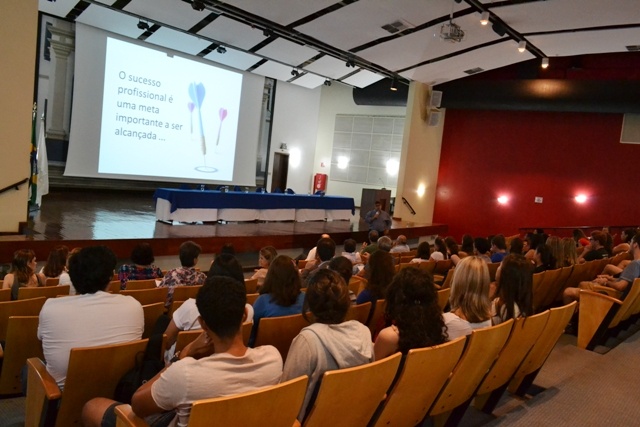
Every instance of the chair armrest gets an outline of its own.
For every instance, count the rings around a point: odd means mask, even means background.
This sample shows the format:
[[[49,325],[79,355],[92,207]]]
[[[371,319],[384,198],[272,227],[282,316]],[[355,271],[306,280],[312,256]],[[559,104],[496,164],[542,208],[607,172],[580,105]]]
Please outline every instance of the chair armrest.
[[[115,409],[116,419],[116,427],[148,427],[148,424],[141,418],[136,415],[132,410],[131,406],[127,404],[117,406]]]
[[[611,308],[616,305],[622,305],[622,301],[607,295],[592,291],[586,290],[580,290],[580,302],[577,345],[580,348],[587,348]]]
[[[29,373],[35,374],[39,382],[41,382],[45,396],[49,400],[61,399],[62,393],[55,380],[46,369],[44,362],[38,358],[29,358],[27,362]]]
[[[606,286],[598,285],[594,285],[592,290],[596,292],[606,292],[606,294],[610,296],[615,298],[619,298],[622,293],[619,291],[615,289]]]
[[[27,384],[27,394],[25,404],[25,425],[30,426],[54,424],[57,416],[58,402],[62,395],[62,393],[53,377],[49,374],[43,362],[38,357],[27,359],[27,367],[28,371]]]

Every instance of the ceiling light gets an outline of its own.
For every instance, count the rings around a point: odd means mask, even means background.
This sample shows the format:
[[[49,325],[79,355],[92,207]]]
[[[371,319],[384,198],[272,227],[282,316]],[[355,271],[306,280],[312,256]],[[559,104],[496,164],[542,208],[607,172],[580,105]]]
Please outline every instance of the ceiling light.
[[[145,30],[149,29],[149,27],[148,23],[141,20],[140,19],[137,25],[137,28],[141,30]]]
[[[205,9],[205,7],[204,3],[200,0],[193,0],[191,4],[192,8],[197,11],[201,11]]]
[[[218,53],[222,54],[226,53],[226,48],[223,46],[218,46],[216,50]]]
[[[503,205],[507,204],[509,200],[508,196],[504,195],[502,195],[498,197],[497,200],[499,204]]]
[[[356,66],[355,61],[351,58],[347,60],[345,64],[347,68],[348,67],[354,67]]]
[[[266,37],[272,37],[273,35],[273,31],[271,29],[265,28],[263,31],[263,35]]]
[[[394,78],[391,83],[390,90],[392,91],[396,91],[398,90],[397,85],[397,80]]]
[[[576,195],[575,198],[574,198],[577,203],[582,204],[586,202],[587,200],[587,196],[583,194],[578,194],[580,195]]]
[[[541,67],[544,69],[548,68],[549,64],[549,58],[545,58],[547,57],[543,58],[542,59]]]
[[[331,86],[332,83],[330,79],[326,79],[324,83],[325,86]]]
[[[490,15],[489,11],[484,11],[481,16],[480,23],[484,26],[488,25],[489,21],[489,17]]]
[[[527,42],[523,40],[524,41],[520,41],[518,45],[518,51],[521,53],[525,52],[526,48]]]

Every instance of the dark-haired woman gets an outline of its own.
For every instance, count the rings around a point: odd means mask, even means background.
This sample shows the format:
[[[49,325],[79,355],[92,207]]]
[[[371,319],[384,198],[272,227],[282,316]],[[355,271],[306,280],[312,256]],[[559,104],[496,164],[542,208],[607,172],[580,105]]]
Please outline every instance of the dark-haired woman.
[[[533,314],[532,301],[532,285],[533,269],[530,263],[521,256],[510,254],[502,261],[501,265],[496,274],[496,297],[492,302],[491,310],[492,324],[497,325],[510,319],[514,319],[527,316]]]
[[[328,269],[320,269],[308,278],[303,316],[310,310],[313,324],[304,328],[292,342],[284,367],[282,382],[303,375],[309,375],[309,381],[303,405],[297,418],[302,422],[314,391],[323,374],[328,371],[362,365],[373,361],[373,348],[369,329],[357,320],[344,321],[350,304],[347,285],[338,273]]]
[[[421,269],[407,268],[400,271],[394,278],[387,291],[385,315],[393,323],[378,334],[374,347],[375,359],[378,360],[400,351],[404,354],[414,348],[422,348],[444,343],[447,339],[442,312],[438,304],[437,295],[431,274]]]
[[[153,264],[154,260],[155,260],[151,246],[147,243],[139,243],[133,249],[130,257],[133,264],[126,264],[121,266],[118,272],[118,280],[120,280],[122,290],[126,289],[127,280],[141,280],[162,278],[163,274],[161,270]]]
[[[370,256],[368,264],[369,268],[367,277],[367,283],[364,290],[358,294],[356,302],[358,304],[369,302],[373,302],[385,298],[386,289],[393,278],[395,272],[395,268],[393,258],[388,252],[379,249]]]
[[[46,280],[43,274],[35,273],[37,263],[35,253],[31,250],[17,250],[14,255],[9,273],[4,276],[2,287],[4,289],[11,289],[11,300],[17,300],[18,294],[19,287],[37,287],[44,286]]]
[[[299,273],[291,258],[285,255],[277,255],[270,264],[264,284],[260,290],[261,295],[256,300],[253,305],[254,311],[254,323],[250,340],[248,346],[253,346],[259,325],[260,319],[266,317],[275,317],[299,314],[302,312],[302,307],[304,300],[304,295],[301,291],[301,281]]]

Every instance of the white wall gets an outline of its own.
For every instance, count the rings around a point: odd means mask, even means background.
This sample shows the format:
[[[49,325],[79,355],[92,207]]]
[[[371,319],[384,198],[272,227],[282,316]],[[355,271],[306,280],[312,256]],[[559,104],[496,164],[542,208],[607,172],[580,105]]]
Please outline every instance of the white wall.
[[[311,191],[313,171],[313,163],[318,126],[318,119],[320,104],[320,88],[312,90],[284,82],[278,80],[276,90],[271,139],[269,171],[267,182],[267,189],[271,188],[273,161],[274,152],[289,153],[289,167],[287,181],[287,187],[292,188],[297,194],[305,194]],[[282,143],[287,144],[288,150],[284,151],[279,148]]]
[[[358,106],[353,100],[351,87],[335,82],[331,87],[323,86],[318,117],[318,125],[317,140],[315,148],[315,159],[313,164],[312,173],[323,173],[329,175],[329,181],[327,187],[327,194],[345,196],[354,198],[356,206],[360,206],[362,188],[371,188],[371,186],[332,180],[330,174],[331,157],[333,145],[333,137],[335,121],[335,115],[340,114],[363,115],[384,115],[405,117],[406,107],[400,107]],[[389,188],[394,196],[396,192],[396,188]]]

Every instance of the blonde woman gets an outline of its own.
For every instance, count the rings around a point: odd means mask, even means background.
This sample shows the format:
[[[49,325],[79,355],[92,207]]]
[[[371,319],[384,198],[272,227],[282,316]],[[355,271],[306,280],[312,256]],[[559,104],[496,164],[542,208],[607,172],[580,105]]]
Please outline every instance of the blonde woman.
[[[555,260],[555,264],[552,268],[560,268],[564,266],[565,255],[564,254],[564,245],[561,238],[554,236],[549,236],[546,241],[546,245],[550,246],[551,254]]]
[[[443,315],[448,335],[450,340],[469,334],[475,329],[491,326],[491,306],[489,298],[490,278],[487,263],[477,256],[470,256],[462,259],[455,268],[451,288],[450,303],[451,311]]]
[[[564,237],[562,241],[564,248],[564,266],[571,266],[576,264],[578,259],[577,252],[575,242],[572,237]]]
[[[257,286],[261,288],[264,283],[270,265],[273,260],[277,255],[277,252],[275,248],[271,246],[267,246],[260,249],[259,254],[259,269],[257,269],[251,279],[258,279]]]

